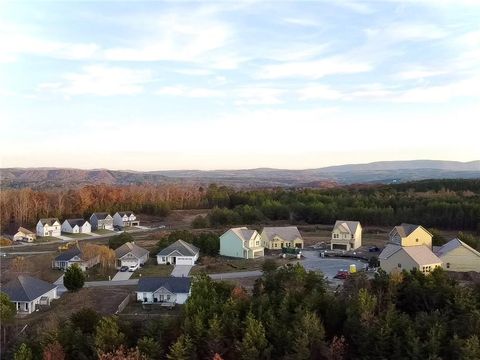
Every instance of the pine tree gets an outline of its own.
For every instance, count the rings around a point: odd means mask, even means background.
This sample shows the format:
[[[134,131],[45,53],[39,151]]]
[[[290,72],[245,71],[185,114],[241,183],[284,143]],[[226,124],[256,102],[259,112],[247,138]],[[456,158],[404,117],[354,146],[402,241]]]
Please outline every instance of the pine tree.
[[[24,343],[22,343],[15,353],[14,356],[14,360],[31,360],[33,359],[33,355],[31,349]]]
[[[188,336],[181,335],[177,340],[177,341],[170,346],[169,351],[167,355],[167,360],[191,360],[195,359],[195,354],[191,340]]]
[[[480,359],[480,343],[479,339],[477,335],[471,335],[465,342],[461,354],[462,352],[462,360],[476,360]]]
[[[98,352],[101,353],[105,353],[114,351],[117,348],[124,343],[125,336],[120,330],[118,323],[115,317],[103,317],[100,321],[96,328],[95,344]]]
[[[162,349],[160,343],[152,338],[148,337],[144,337],[140,339],[139,338],[137,346],[140,352],[146,359],[150,359],[154,360],[159,358],[161,357]]]
[[[246,320],[246,328],[244,336],[242,342],[240,343],[239,350],[242,360],[260,359],[267,359],[270,357],[270,353],[271,349],[265,335],[265,330],[261,322],[255,319],[251,313],[249,313]]]
[[[76,291],[82,288],[84,285],[85,280],[85,276],[83,272],[80,267],[76,264],[74,264],[67,269],[65,273],[63,283],[64,281],[64,286],[70,291]]]

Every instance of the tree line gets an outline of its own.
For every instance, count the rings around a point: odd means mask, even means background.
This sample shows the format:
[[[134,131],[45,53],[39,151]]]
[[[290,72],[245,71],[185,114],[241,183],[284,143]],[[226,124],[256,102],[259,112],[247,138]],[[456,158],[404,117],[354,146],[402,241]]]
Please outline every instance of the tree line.
[[[427,275],[417,271],[398,273],[390,275],[380,271],[373,280],[360,273],[346,280],[343,288],[331,292],[321,274],[306,271],[300,266],[278,269],[274,263],[264,265],[264,275],[256,281],[252,292],[227,282],[215,282],[205,275],[198,275],[193,282],[191,295],[179,316],[151,317],[147,319],[128,320],[120,316],[101,316],[91,309],[82,309],[68,318],[60,320],[57,326],[43,328],[32,336],[33,328],[28,329],[6,355],[18,360],[51,359],[155,359],[181,360],[219,359],[283,359],[288,360],[327,359],[337,360],[346,359],[442,359],[475,360],[480,358],[480,286],[460,285],[439,268]]]

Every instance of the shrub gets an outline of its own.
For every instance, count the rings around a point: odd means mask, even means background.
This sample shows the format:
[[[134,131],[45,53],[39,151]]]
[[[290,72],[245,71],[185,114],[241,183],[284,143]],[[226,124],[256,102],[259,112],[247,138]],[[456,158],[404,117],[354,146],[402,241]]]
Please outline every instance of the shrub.
[[[64,286],[70,291],[76,291],[80,289],[84,286],[85,279],[85,275],[84,274],[80,267],[76,264],[74,264],[67,269],[64,276]]]

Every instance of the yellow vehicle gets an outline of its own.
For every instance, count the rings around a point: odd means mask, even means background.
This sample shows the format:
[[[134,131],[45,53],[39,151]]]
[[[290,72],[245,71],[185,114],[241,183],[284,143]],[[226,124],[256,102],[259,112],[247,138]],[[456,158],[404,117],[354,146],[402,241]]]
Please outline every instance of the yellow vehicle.
[[[78,243],[75,241],[71,241],[73,242],[69,242],[59,246],[58,249],[60,251],[65,251],[70,249],[71,247],[76,245]]]

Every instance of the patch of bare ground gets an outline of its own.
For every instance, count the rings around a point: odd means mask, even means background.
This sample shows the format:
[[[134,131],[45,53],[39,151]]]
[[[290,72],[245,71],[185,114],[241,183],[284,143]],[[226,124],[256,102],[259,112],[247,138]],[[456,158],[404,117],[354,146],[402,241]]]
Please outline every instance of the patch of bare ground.
[[[200,258],[196,266],[192,267],[191,273],[192,275],[204,272],[208,274],[233,272],[246,271],[260,270],[266,259],[272,259],[276,260],[277,265],[280,266],[285,264],[291,261],[291,259],[286,259],[280,258],[279,253],[255,259],[241,259],[229,258],[221,256],[215,257],[204,256]]]
[[[187,229],[191,227],[191,223],[196,216],[200,215],[204,216],[208,214],[209,209],[192,209],[190,210],[173,210],[165,217],[161,217],[153,215],[141,214],[138,215],[138,219],[141,221],[140,225],[145,226],[150,226],[154,227],[157,226],[164,225],[168,228],[181,229]]]
[[[20,274],[24,274],[41,279],[48,282],[54,282],[62,275],[61,271],[52,269],[52,261],[57,254],[52,253],[46,254],[24,255],[18,255],[6,258],[2,258],[0,263],[1,273],[0,282],[3,284],[13,279]]]

